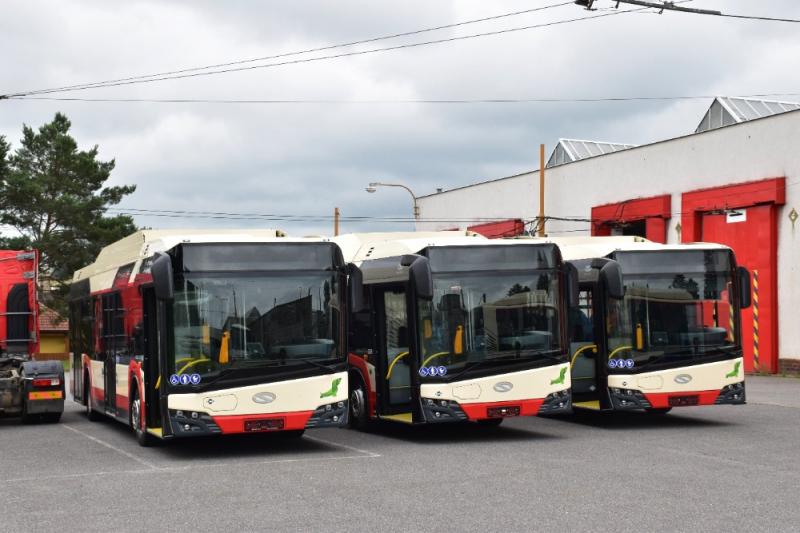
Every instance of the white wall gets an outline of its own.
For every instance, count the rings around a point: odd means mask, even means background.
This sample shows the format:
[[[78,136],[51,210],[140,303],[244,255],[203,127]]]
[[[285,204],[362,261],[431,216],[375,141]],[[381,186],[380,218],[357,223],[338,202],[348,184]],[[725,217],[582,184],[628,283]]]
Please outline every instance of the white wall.
[[[800,212],[800,110],[584,160],[546,170],[545,206],[547,216],[590,218],[592,206],[644,197],[671,193],[673,214],[668,226],[668,243],[680,242],[675,227],[680,220],[681,194],[692,190],[782,176],[786,178],[786,205],[779,209],[778,226],[779,352],[781,358],[800,358],[800,331],[794,309],[800,302],[800,221],[793,227],[787,215],[793,207]],[[517,218],[532,219],[538,215],[538,171],[419,198],[421,218],[458,219],[487,217],[501,219]],[[589,234],[589,223],[548,221],[547,234]],[[451,228],[457,224],[442,222],[430,223],[418,223],[419,230]]]

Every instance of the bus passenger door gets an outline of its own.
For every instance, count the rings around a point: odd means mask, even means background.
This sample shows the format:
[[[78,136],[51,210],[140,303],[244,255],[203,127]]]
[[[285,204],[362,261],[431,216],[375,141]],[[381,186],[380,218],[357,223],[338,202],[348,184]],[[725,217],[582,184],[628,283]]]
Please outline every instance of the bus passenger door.
[[[143,312],[141,338],[143,358],[144,392],[144,411],[147,428],[162,428],[160,397],[160,391],[163,384],[163,379],[161,375],[157,334],[157,308],[155,294],[153,287],[142,288],[142,300]]]
[[[111,293],[101,296],[102,314],[102,344],[103,364],[104,386],[104,408],[105,412],[116,416],[116,353],[115,318],[117,306],[118,293]]]
[[[597,367],[601,359],[596,338],[598,330],[603,331],[602,324],[596,323],[598,317],[595,306],[595,284],[582,284],[579,291],[578,306],[570,308],[569,319],[570,351],[570,357],[573,399],[581,407],[596,408],[595,404],[598,398]]]
[[[381,333],[381,350],[380,356],[382,378],[379,382],[381,411],[385,416],[399,421],[411,423],[411,359],[406,296],[403,286],[377,292],[378,316]]]

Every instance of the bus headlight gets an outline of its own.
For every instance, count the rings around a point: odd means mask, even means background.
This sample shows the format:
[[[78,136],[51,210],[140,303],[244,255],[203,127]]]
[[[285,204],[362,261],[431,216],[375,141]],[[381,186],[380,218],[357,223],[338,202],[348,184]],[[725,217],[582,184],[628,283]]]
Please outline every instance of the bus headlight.
[[[306,424],[306,428],[331,427],[338,427],[346,424],[348,415],[348,405],[347,401],[339,401],[332,403],[323,405],[319,407],[313,412],[311,417]]]
[[[542,404],[539,409],[538,414],[549,414],[567,411],[571,408],[571,392],[568,388],[564,390],[555,392],[548,395]]]
[[[721,389],[720,393],[715,401],[715,404],[746,404],[745,382],[740,382],[725,386]]]
[[[450,422],[466,420],[469,418],[457,402],[450,400],[423,398],[421,400],[424,417],[427,422]]]

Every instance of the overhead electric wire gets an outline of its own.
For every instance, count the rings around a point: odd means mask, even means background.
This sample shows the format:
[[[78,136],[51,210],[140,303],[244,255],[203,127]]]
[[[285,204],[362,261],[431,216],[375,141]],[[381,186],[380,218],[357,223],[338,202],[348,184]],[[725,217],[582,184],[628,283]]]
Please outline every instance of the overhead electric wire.
[[[368,49],[308,58],[302,58],[279,62],[222,69],[203,72],[197,72],[117,82],[100,85],[94,85],[82,86],[71,89],[48,89],[22,92],[0,95],[0,99],[9,99],[24,96],[76,91],[99,88],[130,85],[178,79],[190,78],[276,67],[294,64],[308,63],[340,58],[358,56],[382,52],[398,50],[498,35],[571,23],[625,14],[645,10],[650,8],[638,8],[636,9],[624,10],[562,20],[472,34],[397,45],[388,47]]]
[[[800,23],[800,19],[795,19],[775,17],[734,14],[729,14],[716,10],[709,10],[698,8],[692,8],[680,7],[676,5],[681,2],[671,2],[667,1],[659,2],[652,2],[644,0],[614,0],[617,4],[622,3],[633,5],[642,6],[648,8],[692,14],[751,20],[778,22]]]
[[[197,67],[193,67],[142,75],[72,85],[48,89],[26,91],[25,94],[35,94],[45,91],[64,91],[82,87],[87,88],[99,87],[111,83],[130,81],[148,78],[178,74],[257,62],[341,48],[415,35],[494,20],[511,17],[573,4],[572,0],[559,3],[518,11],[501,14],[449,24],[364,39],[342,43],[260,57],[226,62]]]
[[[686,100],[715,98],[721,95],[707,95],[672,95],[560,98],[506,98],[450,99],[398,99],[364,100],[308,99],[206,99],[184,98],[100,98],[22,96],[8,98],[13,100],[83,102],[106,103],[155,103],[268,105],[335,104],[339,105],[356,104],[362,105],[399,104],[499,104],[532,103],[586,103],[609,102]],[[792,93],[774,92],[776,93],[736,94],[742,98],[757,98],[783,96],[800,97],[800,93]]]

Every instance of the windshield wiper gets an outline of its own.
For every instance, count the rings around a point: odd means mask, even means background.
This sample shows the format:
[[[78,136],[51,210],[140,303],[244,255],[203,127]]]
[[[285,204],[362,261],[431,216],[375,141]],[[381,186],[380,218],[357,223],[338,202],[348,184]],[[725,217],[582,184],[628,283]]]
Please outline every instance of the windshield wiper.
[[[291,361],[295,361],[305,363],[309,365],[324,369],[332,373],[334,370],[332,367],[316,361],[308,359],[294,359]]]
[[[451,379],[454,380],[471,370],[489,363],[507,363],[522,362],[530,359],[534,356],[540,355],[555,361],[563,362],[563,358],[555,356],[556,353],[561,353],[561,349],[539,350],[533,350],[525,352],[518,352],[518,354],[508,356],[493,358],[486,358],[478,361],[468,362],[466,366],[460,371],[452,376]],[[520,357],[520,353],[525,353],[525,357]]]
[[[666,351],[658,355],[652,355],[643,363],[636,366],[643,366],[672,357],[683,358],[691,358],[700,355],[705,355],[713,353],[725,353],[738,347],[735,345],[726,345],[711,344],[707,345],[694,345],[680,346],[674,351]],[[704,349],[704,351],[698,351],[697,348]]]

